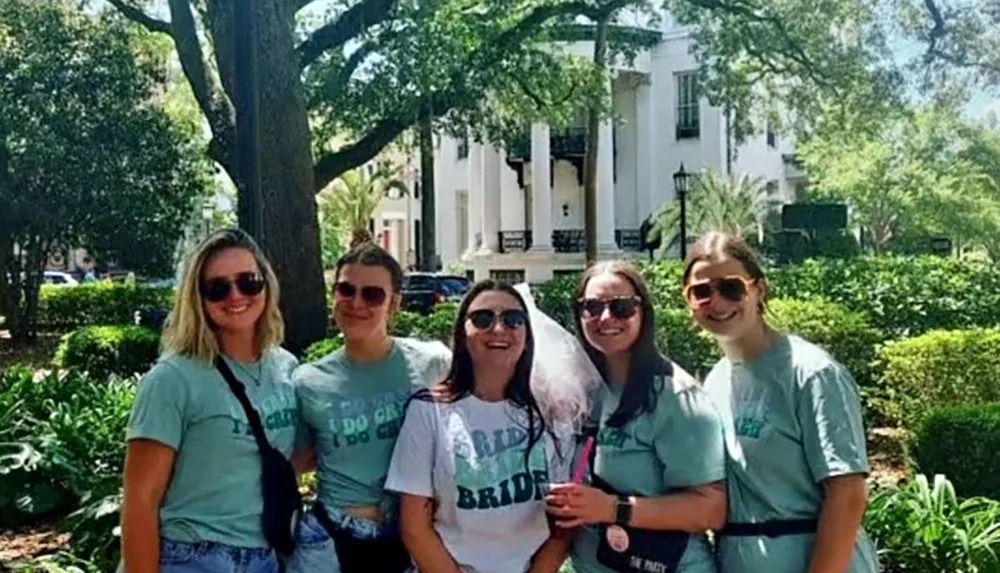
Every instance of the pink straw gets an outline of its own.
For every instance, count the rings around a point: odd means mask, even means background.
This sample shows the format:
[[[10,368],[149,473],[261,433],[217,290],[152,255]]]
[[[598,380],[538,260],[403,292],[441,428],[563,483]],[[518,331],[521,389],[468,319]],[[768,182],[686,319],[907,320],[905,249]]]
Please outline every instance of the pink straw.
[[[590,452],[594,446],[594,436],[588,437],[578,458],[576,467],[572,479],[572,483],[578,484],[582,483],[585,473],[586,468],[589,463]]]

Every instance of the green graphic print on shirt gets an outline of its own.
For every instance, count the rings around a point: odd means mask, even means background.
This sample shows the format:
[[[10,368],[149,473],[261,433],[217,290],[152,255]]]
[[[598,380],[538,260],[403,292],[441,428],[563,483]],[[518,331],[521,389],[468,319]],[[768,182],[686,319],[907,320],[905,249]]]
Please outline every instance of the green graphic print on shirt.
[[[455,471],[454,478],[458,493],[457,508],[465,510],[487,510],[542,499],[541,485],[549,482],[547,459],[542,439],[532,447],[526,467],[525,455],[528,439],[528,432],[518,426],[495,430],[491,436],[481,430],[472,430],[468,436],[471,442],[458,441],[455,445],[454,456]]]
[[[339,413],[328,420],[331,441],[334,448],[347,448],[368,443],[374,439],[380,441],[389,440],[394,441],[398,435],[403,413],[403,407],[412,390],[409,386],[367,396],[356,396],[343,399],[339,404]]]
[[[285,393],[268,395],[255,405],[261,418],[261,422],[266,432],[289,428],[295,428],[298,424],[299,412],[294,392],[283,392]],[[253,431],[247,420],[245,411],[235,396],[227,396],[232,435],[253,437]]]

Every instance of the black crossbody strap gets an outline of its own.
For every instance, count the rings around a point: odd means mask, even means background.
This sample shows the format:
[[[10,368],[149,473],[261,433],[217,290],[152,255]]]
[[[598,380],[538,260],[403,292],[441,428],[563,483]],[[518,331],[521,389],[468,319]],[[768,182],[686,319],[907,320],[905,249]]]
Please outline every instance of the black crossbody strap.
[[[236,378],[229,366],[221,356],[218,356],[215,361],[215,365],[225,380],[227,384],[243,408],[245,412],[257,445],[261,452],[268,451],[271,447],[264,432],[261,420],[257,411],[250,402],[246,392],[245,386]]]

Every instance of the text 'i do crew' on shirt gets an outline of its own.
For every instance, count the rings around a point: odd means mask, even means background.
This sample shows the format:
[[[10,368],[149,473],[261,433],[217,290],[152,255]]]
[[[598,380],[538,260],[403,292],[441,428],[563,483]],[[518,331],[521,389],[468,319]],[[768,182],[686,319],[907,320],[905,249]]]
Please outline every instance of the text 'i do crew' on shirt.
[[[304,365],[294,373],[294,380],[304,420],[311,431],[315,442],[317,462],[318,501],[328,508],[383,506],[383,487],[393,447],[399,433],[405,402],[416,390],[438,382],[446,375],[450,362],[450,351],[441,342],[425,342],[404,338],[394,338],[392,348],[385,358],[373,363],[353,362],[342,348],[312,364]]]

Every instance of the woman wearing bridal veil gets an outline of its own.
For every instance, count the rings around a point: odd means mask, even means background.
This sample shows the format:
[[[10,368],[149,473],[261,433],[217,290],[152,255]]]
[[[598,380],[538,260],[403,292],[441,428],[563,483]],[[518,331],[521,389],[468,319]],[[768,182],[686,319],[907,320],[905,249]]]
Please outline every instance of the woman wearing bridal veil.
[[[423,573],[555,573],[565,559],[568,540],[564,530],[549,524],[544,498],[550,483],[567,483],[573,463],[576,438],[589,414],[590,395],[599,388],[600,376],[574,337],[536,307],[527,285],[510,286],[489,279],[473,285],[460,306],[454,329],[453,362],[444,381],[415,395],[409,402],[385,487],[401,494],[401,530],[416,567]]]

